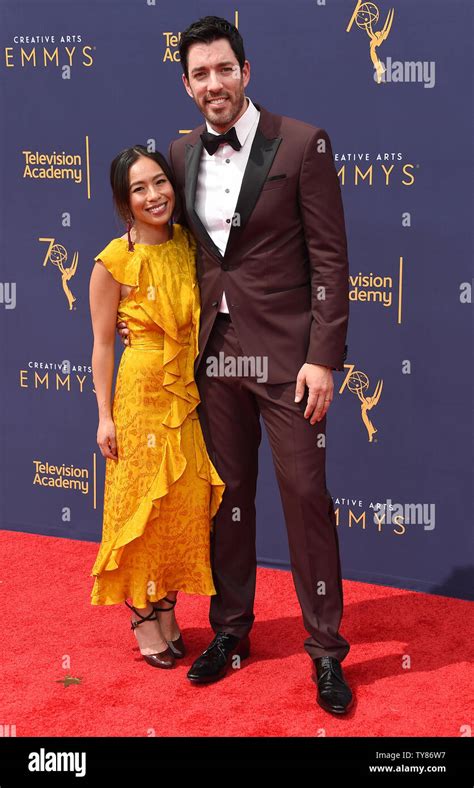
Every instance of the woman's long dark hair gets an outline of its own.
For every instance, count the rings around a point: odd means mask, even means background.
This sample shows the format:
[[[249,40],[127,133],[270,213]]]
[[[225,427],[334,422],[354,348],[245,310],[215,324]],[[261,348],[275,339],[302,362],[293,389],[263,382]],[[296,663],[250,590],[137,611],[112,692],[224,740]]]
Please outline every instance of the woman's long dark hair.
[[[130,168],[141,156],[145,156],[156,162],[160,167],[171,184],[175,194],[175,206],[173,216],[179,216],[181,212],[180,200],[173,172],[166,159],[160,152],[150,152],[142,145],[136,145],[120,152],[113,160],[110,169],[110,180],[113,196],[114,206],[120,218],[127,224],[131,216],[129,186],[129,172]]]

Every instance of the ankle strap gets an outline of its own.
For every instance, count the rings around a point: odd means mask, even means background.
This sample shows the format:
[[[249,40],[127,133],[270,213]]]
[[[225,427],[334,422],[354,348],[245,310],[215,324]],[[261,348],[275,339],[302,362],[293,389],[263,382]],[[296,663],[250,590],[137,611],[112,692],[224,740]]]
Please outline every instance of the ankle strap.
[[[145,621],[152,620],[157,620],[156,617],[155,609],[152,610],[148,616],[142,616],[141,613],[132,606],[125,600],[125,604],[137,615],[138,615],[141,620],[139,621],[131,621],[131,629],[134,629]]]
[[[157,603],[152,603],[155,611],[164,612],[168,612],[174,609],[175,606],[177,602],[177,599],[173,600],[170,599],[166,597],[159,601],[166,601],[172,606],[168,608],[162,608],[158,607]]]

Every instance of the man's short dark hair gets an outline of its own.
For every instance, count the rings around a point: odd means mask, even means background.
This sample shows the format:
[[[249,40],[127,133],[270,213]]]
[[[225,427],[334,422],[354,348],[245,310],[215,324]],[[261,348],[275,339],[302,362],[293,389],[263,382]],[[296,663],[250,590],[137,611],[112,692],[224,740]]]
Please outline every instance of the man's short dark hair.
[[[189,79],[188,62],[188,53],[190,46],[196,43],[210,43],[219,39],[227,39],[237,59],[241,69],[243,68],[245,60],[245,56],[243,40],[238,30],[233,24],[222,18],[214,16],[206,16],[193,23],[182,33],[179,46],[179,52],[183,71],[187,79]]]

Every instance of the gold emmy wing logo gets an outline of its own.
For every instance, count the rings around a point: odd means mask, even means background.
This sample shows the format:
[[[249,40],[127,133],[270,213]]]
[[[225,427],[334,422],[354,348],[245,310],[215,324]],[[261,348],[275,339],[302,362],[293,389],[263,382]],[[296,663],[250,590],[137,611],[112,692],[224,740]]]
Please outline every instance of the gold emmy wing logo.
[[[342,393],[346,385],[350,392],[358,397],[361,407],[361,418],[367,430],[369,442],[373,442],[373,437],[377,429],[369,418],[368,411],[372,410],[379,402],[383,387],[383,380],[379,380],[376,385],[372,396],[365,396],[365,392],[368,390],[370,382],[368,376],[363,372],[354,369],[354,365],[344,365],[348,368],[348,372],[344,380],[339,393]]]
[[[67,249],[62,244],[56,244],[54,238],[39,238],[38,241],[50,243],[43,262],[43,266],[47,265],[48,261],[58,268],[61,274],[62,287],[68,302],[69,310],[73,310],[73,304],[76,300],[69,287],[68,282],[75,274],[77,269],[79,256],[78,251],[74,253],[70,267],[64,267],[68,257]]]
[[[376,51],[379,46],[387,39],[391,29],[394,17],[394,8],[389,10],[385,23],[382,30],[374,31],[372,26],[378,22],[380,15],[378,7],[373,2],[363,2],[358,1],[345,32],[350,32],[354,21],[360,29],[365,30],[370,40],[369,51],[370,49],[370,57],[376,70],[377,80],[377,84],[381,83],[385,69],[378,57]]]

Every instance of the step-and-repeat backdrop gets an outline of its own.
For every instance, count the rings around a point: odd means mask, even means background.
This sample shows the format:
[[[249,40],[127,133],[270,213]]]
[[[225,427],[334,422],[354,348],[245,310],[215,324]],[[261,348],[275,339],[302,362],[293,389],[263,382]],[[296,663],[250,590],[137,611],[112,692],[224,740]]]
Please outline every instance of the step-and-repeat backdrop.
[[[167,153],[169,142],[200,124],[200,115],[183,88],[177,47],[182,29],[206,14],[222,15],[239,26],[252,69],[247,94],[266,108],[325,128],[330,135],[344,200],[349,245],[351,315],[346,370],[335,374],[336,395],[328,417],[328,485],[335,504],[345,577],[411,589],[468,598],[472,520],[471,463],[472,391],[471,314],[472,128],[469,124],[472,65],[461,35],[469,29],[470,0],[378,0],[249,0],[210,2],[159,0],[1,0],[0,49],[0,199],[1,525],[6,529],[95,541],[100,539],[105,464],[96,444],[97,411],[91,371],[92,336],[87,288],[95,254],[124,231],[114,216],[108,179],[109,164],[118,151],[137,142]],[[263,442],[258,497],[258,553],[261,564],[288,567],[286,534],[268,444]]]

